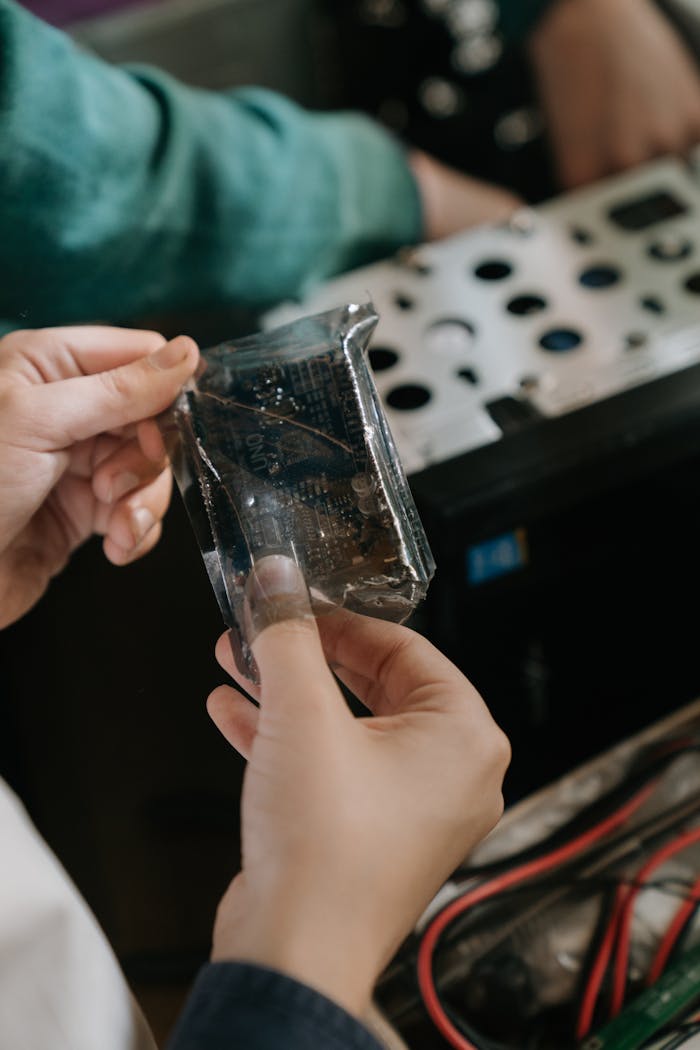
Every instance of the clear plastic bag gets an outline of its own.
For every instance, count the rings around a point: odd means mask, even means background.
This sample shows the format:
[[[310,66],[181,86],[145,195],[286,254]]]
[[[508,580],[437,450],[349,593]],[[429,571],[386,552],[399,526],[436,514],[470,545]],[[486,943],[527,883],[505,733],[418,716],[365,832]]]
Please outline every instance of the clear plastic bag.
[[[245,605],[245,585],[255,562],[268,555],[286,555],[303,570],[316,614],[341,606],[364,614],[400,622],[408,618],[427,591],[435,565],[368,366],[365,350],[378,318],[371,304],[352,304],[204,351],[200,370],[161,422],[176,479],[191,519],[225,623],[231,628],[234,653],[241,672],[256,677]]]

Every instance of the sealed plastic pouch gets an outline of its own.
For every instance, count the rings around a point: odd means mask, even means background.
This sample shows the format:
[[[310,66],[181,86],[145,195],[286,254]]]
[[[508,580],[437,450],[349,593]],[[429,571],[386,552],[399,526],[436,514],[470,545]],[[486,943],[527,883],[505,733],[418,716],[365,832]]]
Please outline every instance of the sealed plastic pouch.
[[[435,565],[368,366],[365,349],[378,319],[371,305],[353,304],[206,350],[199,371],[161,422],[178,486],[190,516],[225,623],[230,627],[238,668],[255,678],[250,620],[246,615],[245,588],[252,567],[265,556],[279,554],[292,558],[303,572],[316,614],[341,606],[364,614],[400,622],[406,620],[426,593]]]

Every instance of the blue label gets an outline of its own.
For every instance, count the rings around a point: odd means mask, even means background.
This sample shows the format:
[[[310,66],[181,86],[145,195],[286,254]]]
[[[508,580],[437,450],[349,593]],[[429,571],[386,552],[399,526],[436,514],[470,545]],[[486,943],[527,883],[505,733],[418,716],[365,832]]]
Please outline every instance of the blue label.
[[[527,550],[525,529],[517,529],[469,547],[466,551],[466,564],[467,582],[474,586],[511,573],[527,565]]]

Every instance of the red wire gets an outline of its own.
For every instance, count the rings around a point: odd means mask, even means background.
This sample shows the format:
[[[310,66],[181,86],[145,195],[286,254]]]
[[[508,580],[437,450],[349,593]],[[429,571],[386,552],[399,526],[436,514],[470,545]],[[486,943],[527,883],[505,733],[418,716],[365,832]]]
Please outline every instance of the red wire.
[[[474,905],[532,876],[541,874],[576,856],[622,825],[646,800],[656,787],[655,781],[643,788],[623,806],[604,820],[568,843],[539,858],[525,863],[477,887],[453,901],[433,919],[424,933],[418,952],[417,973],[420,991],[428,1013],[437,1029],[450,1045],[458,1050],[478,1050],[454,1025],[442,1007],[433,976],[433,959],[435,948],[442,933],[453,920]]]
[[[639,872],[635,879],[636,885],[629,888],[623,904],[614,973],[611,1006],[611,1016],[615,1017],[619,1012],[623,1004],[627,980],[627,972],[634,904],[643,882],[663,863],[679,852],[700,840],[700,826],[684,833],[664,846],[651,856]]]
[[[700,900],[700,878],[698,878],[693,885],[686,900],[679,906],[670,925],[665,934],[659,946],[646,979],[646,984],[651,985],[659,978],[664,970],[669,957],[677,941],[687,922]]]
[[[582,999],[579,1015],[577,1022],[576,1035],[578,1041],[582,1041],[590,1031],[601,985],[604,979],[613,950],[618,930],[623,905],[627,894],[627,888],[623,886],[618,886],[610,920],[597,954],[592,966]]]

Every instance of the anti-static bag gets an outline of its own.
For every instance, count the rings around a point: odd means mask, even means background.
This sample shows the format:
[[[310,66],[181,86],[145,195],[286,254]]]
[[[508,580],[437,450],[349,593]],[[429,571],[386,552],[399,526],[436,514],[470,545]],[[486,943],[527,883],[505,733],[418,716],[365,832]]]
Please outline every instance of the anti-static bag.
[[[378,319],[372,306],[352,304],[204,351],[201,368],[162,421],[175,476],[195,531],[241,670],[255,674],[245,613],[245,584],[255,562],[268,554],[282,554],[294,559],[304,574],[317,614],[340,605],[363,614],[403,622],[425,595],[435,565],[367,363],[366,346]]]

